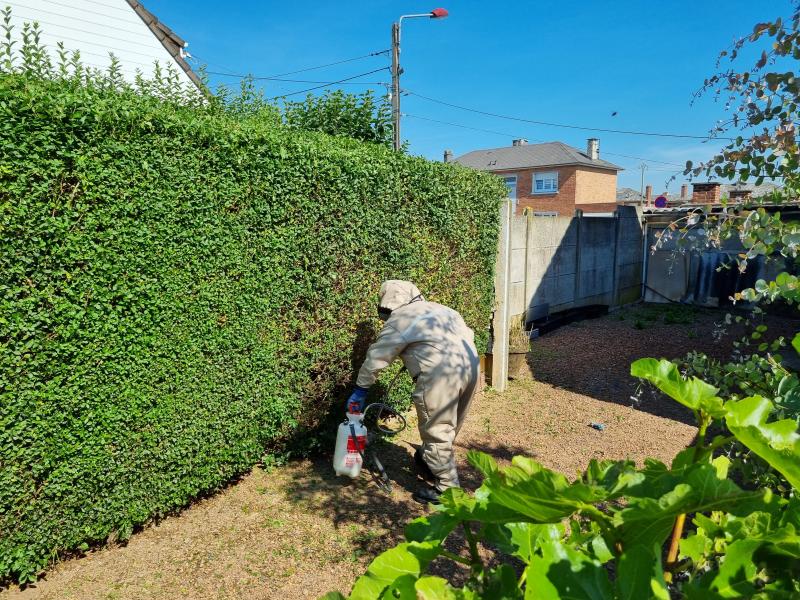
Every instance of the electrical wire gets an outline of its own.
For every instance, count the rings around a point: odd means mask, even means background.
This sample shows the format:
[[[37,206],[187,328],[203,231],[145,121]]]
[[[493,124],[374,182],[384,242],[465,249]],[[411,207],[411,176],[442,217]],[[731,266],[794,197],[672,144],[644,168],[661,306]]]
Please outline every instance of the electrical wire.
[[[339,80],[325,83],[325,84],[316,86],[309,88],[283,94],[269,98],[269,100],[276,100],[290,96],[304,93],[319,89],[331,85],[335,85],[339,84],[372,74],[386,70],[390,67],[384,67],[363,73]]]
[[[513,138],[524,137],[517,134],[513,134],[489,129],[474,127],[452,122],[445,121],[408,113],[402,113],[403,116],[461,128]],[[605,155],[617,156],[627,158],[631,158],[648,162],[674,166],[680,169],[684,169],[684,165],[679,165],[675,163],[670,163],[647,158],[617,153],[604,151]],[[524,138],[532,141],[546,143],[548,140],[529,138]],[[675,172],[673,169],[649,169],[656,171],[662,171]]]
[[[282,82],[316,84],[320,84],[327,85],[333,83],[329,81],[305,80],[280,78],[281,77],[261,77],[257,80],[264,80]],[[364,84],[373,85],[389,85],[385,82],[380,82],[376,81],[374,82],[343,82],[348,85],[360,85]],[[247,78],[242,76],[222,72],[212,71],[205,71],[207,74],[212,75],[229,76],[239,78]]]
[[[364,55],[321,65],[278,74],[274,75],[274,77],[280,77],[319,69],[355,61],[375,56],[386,54],[390,52],[389,48],[384,50],[377,51]]]
[[[689,139],[699,139],[706,140],[710,139],[733,140],[736,138],[724,137],[716,137],[681,134],[627,130],[623,130],[589,127],[567,124],[541,121],[495,113],[467,107],[434,98],[417,93],[407,89],[402,89],[403,93],[417,97],[431,102],[465,111],[492,117],[497,118],[539,125],[588,131],[643,136]]]
[[[250,74],[243,74],[228,72],[216,72],[206,71],[210,74],[225,76],[243,79],[248,78],[254,80],[276,80],[281,81],[281,77],[320,69],[338,65],[388,53],[390,50],[382,50],[355,57],[324,64],[273,75],[269,76],[257,76]],[[195,55],[194,58],[202,62],[203,59]],[[316,82],[310,81],[307,83],[327,83],[325,82]],[[283,80],[287,82],[292,80]]]

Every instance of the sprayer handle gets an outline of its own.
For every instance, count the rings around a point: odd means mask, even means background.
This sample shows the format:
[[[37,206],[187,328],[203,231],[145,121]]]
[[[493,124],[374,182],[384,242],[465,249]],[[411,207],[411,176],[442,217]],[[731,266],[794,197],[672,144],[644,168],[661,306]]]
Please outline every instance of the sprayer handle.
[[[347,412],[355,414],[363,412],[364,407],[367,394],[367,389],[355,386],[347,402],[346,407]]]

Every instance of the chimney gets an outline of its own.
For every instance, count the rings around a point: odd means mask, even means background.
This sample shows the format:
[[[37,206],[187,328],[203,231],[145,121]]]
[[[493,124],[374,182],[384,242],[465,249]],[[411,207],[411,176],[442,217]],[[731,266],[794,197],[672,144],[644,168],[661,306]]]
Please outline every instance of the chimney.
[[[651,206],[652,202],[652,186],[648,184],[645,188],[645,205],[647,206]]]
[[[595,138],[589,138],[587,141],[587,154],[591,160],[599,160],[599,139]]]
[[[692,201],[695,203],[710,204],[715,204],[720,201],[721,193],[721,184],[718,182],[709,182],[705,183],[693,183],[693,190]]]
[[[518,138],[520,139],[514,139],[512,142],[512,146],[523,146],[528,144],[528,140],[523,138]]]
[[[688,194],[688,185],[684,184],[681,187],[680,196],[681,200],[687,200]]]
[[[445,149],[443,157],[443,161],[444,163],[448,163],[452,161],[453,159],[453,154],[452,150],[448,149]]]

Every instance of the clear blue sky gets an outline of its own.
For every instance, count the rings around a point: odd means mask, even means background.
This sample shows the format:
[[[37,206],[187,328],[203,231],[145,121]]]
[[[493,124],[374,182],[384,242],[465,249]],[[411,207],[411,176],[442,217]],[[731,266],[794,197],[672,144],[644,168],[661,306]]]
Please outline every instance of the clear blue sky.
[[[477,109],[536,120],[602,128],[703,135],[725,114],[723,105],[706,98],[692,105],[692,94],[715,69],[716,55],[737,37],[751,31],[754,23],[789,13],[790,0],[712,2],[708,0],[616,0],[612,2],[553,0],[502,2],[437,0],[433,3],[378,0],[363,2],[204,0],[148,0],[143,4],[190,43],[189,50],[212,70],[270,76],[387,49],[390,44],[390,25],[400,14],[421,13],[442,5],[451,13],[445,20],[418,19],[404,22],[402,46],[403,87],[434,98]],[[541,141],[559,140],[584,149],[587,137],[600,137],[602,157],[624,167],[618,185],[640,189],[640,160],[610,154],[618,153],[681,165],[688,159],[700,162],[722,146],[719,142],[599,133],[513,122],[454,109],[411,96],[402,97],[403,113],[500,132],[502,136],[406,117],[401,131],[412,153],[439,160],[447,147],[457,156],[473,149],[506,146],[514,136]],[[332,81],[390,65],[385,55],[286,77],[317,81]],[[651,162],[644,181],[660,192],[673,171],[669,165]],[[315,84],[270,82],[264,86],[268,97],[308,88]],[[369,82],[389,82],[389,70],[362,78]],[[212,83],[236,83],[235,79],[212,75]],[[363,85],[345,85],[350,92],[366,90]],[[674,193],[683,181],[682,176],[669,187]],[[379,94],[386,89],[373,86]]]

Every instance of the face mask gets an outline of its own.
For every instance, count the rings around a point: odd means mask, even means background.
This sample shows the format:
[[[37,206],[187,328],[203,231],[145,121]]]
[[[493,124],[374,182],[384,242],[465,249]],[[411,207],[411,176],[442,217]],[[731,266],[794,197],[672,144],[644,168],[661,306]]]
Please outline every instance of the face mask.
[[[392,310],[384,307],[379,306],[378,309],[378,314],[381,320],[385,322],[391,316]]]

